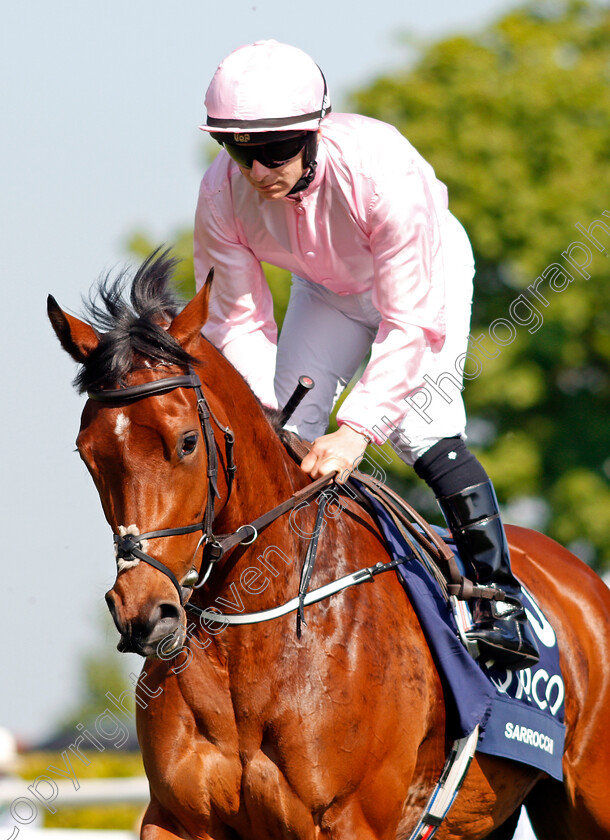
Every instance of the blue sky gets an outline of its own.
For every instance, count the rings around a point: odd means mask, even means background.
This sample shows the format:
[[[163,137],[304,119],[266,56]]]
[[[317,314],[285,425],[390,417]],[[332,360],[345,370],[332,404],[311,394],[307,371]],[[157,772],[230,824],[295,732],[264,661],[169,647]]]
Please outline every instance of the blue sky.
[[[2,655],[4,689],[0,697],[0,722],[28,740],[48,732],[52,722],[73,706],[77,696],[80,655],[98,646],[115,647],[117,639],[114,629],[100,630],[104,593],[114,582],[113,544],[92,484],[73,449],[83,401],[70,388],[75,366],[61,350],[45,318],[45,297],[50,291],[64,307],[78,311],[81,296],[101,272],[123,264],[127,236],[138,228],[168,242],[177,229],[190,225],[205,158],[205,140],[196,128],[204,116],[203,95],[218,62],[238,45],[269,37],[295,44],[311,54],[326,73],[335,110],[340,110],[349,91],[405,62],[405,34],[429,41],[450,33],[475,31],[516,4],[502,0],[472,0],[467,4],[430,0],[424,4],[401,0],[326,2],[311,0],[304,6],[264,0],[213,3],[202,0],[53,0],[24,0],[4,5],[0,49],[3,124],[0,140],[2,155],[2,267],[4,291],[2,405],[2,514],[3,518]]]

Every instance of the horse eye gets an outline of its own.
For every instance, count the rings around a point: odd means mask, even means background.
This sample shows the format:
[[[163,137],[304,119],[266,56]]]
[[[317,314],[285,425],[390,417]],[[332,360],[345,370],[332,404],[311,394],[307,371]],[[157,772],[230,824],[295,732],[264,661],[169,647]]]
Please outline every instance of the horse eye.
[[[195,433],[189,433],[184,436],[181,447],[180,452],[181,456],[191,455],[195,450],[197,446],[198,439],[198,435]]]

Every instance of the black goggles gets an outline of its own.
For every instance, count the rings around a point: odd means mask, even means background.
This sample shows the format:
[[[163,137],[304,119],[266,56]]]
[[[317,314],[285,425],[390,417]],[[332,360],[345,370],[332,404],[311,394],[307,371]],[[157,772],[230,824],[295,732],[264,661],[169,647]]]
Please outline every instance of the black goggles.
[[[223,141],[223,146],[231,157],[239,166],[251,169],[255,160],[264,166],[271,169],[280,167],[297,156],[305,147],[308,135],[305,133],[300,136],[256,145],[237,145]]]

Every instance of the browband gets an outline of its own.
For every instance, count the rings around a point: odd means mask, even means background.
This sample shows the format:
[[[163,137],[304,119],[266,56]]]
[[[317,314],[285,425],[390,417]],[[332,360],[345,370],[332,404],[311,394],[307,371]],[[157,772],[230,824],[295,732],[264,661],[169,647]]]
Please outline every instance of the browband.
[[[89,399],[101,402],[109,403],[113,402],[120,403],[135,401],[154,394],[160,394],[169,392],[177,388],[185,387],[196,388],[200,385],[197,375],[183,375],[153,381],[137,385],[108,390],[101,390],[88,392]]]

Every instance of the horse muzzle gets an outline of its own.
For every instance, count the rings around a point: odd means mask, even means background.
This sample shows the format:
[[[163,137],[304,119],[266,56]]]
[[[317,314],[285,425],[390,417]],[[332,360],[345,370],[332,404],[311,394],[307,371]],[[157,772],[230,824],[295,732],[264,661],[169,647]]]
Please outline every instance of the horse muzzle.
[[[130,617],[126,616],[114,591],[110,590],[105,597],[108,607],[120,636],[117,648],[120,652],[133,652],[145,657],[151,656],[168,659],[174,651],[178,651],[183,645],[186,635],[184,610],[179,604],[169,601],[158,601],[147,607],[146,612]]]

